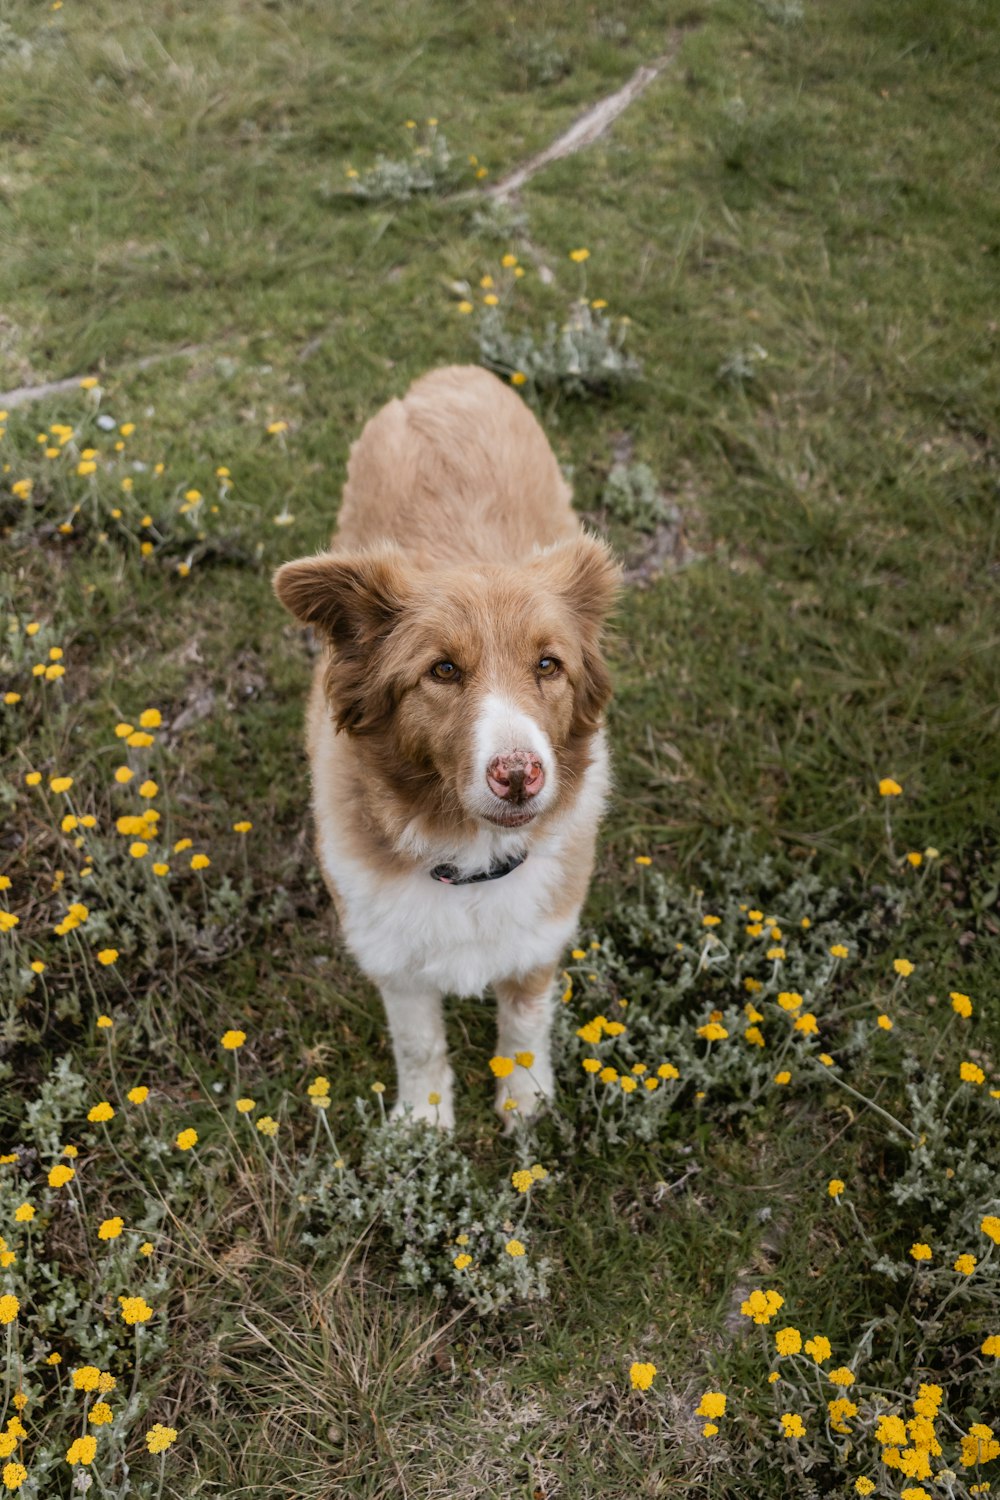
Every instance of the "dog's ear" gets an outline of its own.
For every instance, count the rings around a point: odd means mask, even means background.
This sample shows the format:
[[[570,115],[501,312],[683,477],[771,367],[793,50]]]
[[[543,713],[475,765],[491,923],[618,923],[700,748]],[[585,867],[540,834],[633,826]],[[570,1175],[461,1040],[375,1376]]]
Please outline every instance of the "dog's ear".
[[[532,566],[541,573],[548,588],[560,597],[570,609],[585,632],[598,635],[607,617],[613,608],[621,588],[621,570],[607,544],[599,537],[585,533],[570,541],[559,543],[545,550],[533,560]]]
[[[327,671],[327,689],[339,728],[368,734],[386,722],[394,702],[391,684],[378,668],[379,649],[414,596],[414,582],[398,549],[388,545],[368,553],[345,554],[325,553],[285,564],[274,574],[273,585],[277,597],[293,616],[326,637],[334,648]]]
[[[604,709],[611,697],[612,683],[601,654],[601,633],[606,620],[616,602],[622,584],[621,569],[606,543],[589,533],[570,541],[557,544],[539,555],[532,564],[541,573],[547,588],[559,597],[576,621],[582,653],[582,668],[579,680],[574,682],[574,710],[570,733],[576,735],[590,735],[599,727]]]
[[[278,598],[294,617],[328,636],[339,648],[380,638],[390,629],[411,598],[411,585],[402,557],[395,548],[386,546],[368,553],[340,554],[328,552],[284,564],[275,573],[272,584]]]

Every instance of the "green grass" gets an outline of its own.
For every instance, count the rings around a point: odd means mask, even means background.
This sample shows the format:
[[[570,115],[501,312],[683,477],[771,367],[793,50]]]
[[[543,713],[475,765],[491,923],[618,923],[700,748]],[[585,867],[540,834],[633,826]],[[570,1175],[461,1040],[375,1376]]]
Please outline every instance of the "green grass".
[[[171,799],[209,840],[246,815],[253,894],[226,960],[189,965],[172,985],[147,970],[123,1076],[154,1065],[162,1088],[183,1102],[226,1025],[246,1026],[248,1068],[277,1089],[326,1070],[348,1136],[354,1093],[392,1067],[376,1000],[331,936],[305,830],[308,788],[300,730],[309,659],[269,591],[272,566],[322,545],[333,525],[348,447],[375,409],[433,364],[475,359],[473,328],[456,303],[511,248],[527,267],[520,304],[537,329],[579,289],[569,249],[587,245],[586,289],[629,318],[642,380],[605,401],[547,400],[540,413],[585,513],[595,509],[622,433],[681,510],[691,560],[625,597],[611,649],[616,792],[588,910],[588,931],[612,931],[636,853],[708,890],[724,830],[736,828],[791,877],[808,861],[863,906],[887,876],[879,777],[894,775],[906,790],[893,812],[897,852],[936,845],[942,862],[905,928],[872,941],[872,956],[908,952],[938,1004],[952,986],[976,995],[983,1066],[998,1035],[997,329],[995,8],[984,0],[844,0],[782,24],[763,3],[535,5],[522,14],[473,3],[142,6],[123,0],[45,9],[9,0],[0,15],[0,386],[99,373],[108,411],[139,426],[129,451],[167,466],[166,484],[211,491],[216,465],[232,468],[238,547],[180,579],[170,566],[24,528],[7,485],[37,463],[35,434],[86,409],[82,394],[11,409],[0,449],[3,594],[10,612],[39,620],[66,652],[65,715],[53,715],[29,678],[16,716],[4,710],[1,863],[41,915],[61,845],[22,793],[27,766],[105,775],[113,722],[155,702],[173,723]],[[566,1147],[539,1231],[557,1268],[551,1301],[481,1319],[396,1288],[393,1256],[375,1227],[347,1254],[286,1244],[252,1174],[232,1185],[232,1218],[205,1237],[179,1222],[171,1349],[155,1379],[156,1414],[185,1429],[168,1494],[593,1495],[781,1495],[792,1481],[776,1462],[750,1473],[741,1451],[704,1444],[691,1409],[706,1386],[749,1391],[762,1376],[754,1349],[725,1330],[740,1277],[779,1274],[788,1299],[820,1296],[831,1339],[873,1315],[877,1292],[839,1267],[816,1183],[857,1173],[866,1224],[880,1222],[881,1128],[792,1096],[739,1123],[682,1113],[670,1138],[597,1157]],[[460,164],[473,153],[496,180],[668,47],[676,58],[599,143],[534,177],[519,200],[527,227],[508,243],[477,231],[478,188],[465,166],[454,193],[395,205],[354,202],[344,170],[409,151],[405,121],[436,117]],[[41,1027],[35,995],[21,1012],[29,1031],[0,1052],[3,1132],[18,1140],[24,1104],[54,1058],[70,1050],[82,1072],[104,1078],[90,1018],[63,1006]],[[451,1008],[463,1146],[486,1175],[510,1170],[488,1103],[489,1007],[464,1001]],[[661,1368],[665,1407],[627,1400],[623,1370],[645,1356]],[[756,344],[768,353],[751,381],[720,379],[725,362]],[[700,1168],[680,1192],[657,1196],[693,1159]],[[136,370],[134,360],[194,346],[197,352]],[[538,59],[558,55],[556,78],[537,82]]]

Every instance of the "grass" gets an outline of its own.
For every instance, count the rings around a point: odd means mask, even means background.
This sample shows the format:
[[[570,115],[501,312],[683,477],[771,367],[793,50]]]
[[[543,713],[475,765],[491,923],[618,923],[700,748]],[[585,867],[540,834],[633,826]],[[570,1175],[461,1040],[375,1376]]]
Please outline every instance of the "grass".
[[[626,596],[613,645],[616,790],[585,928],[621,943],[638,896],[635,854],[713,899],[728,878],[724,831],[734,829],[789,882],[812,867],[853,912],[883,912],[881,891],[910,877],[887,866],[879,777],[894,775],[906,790],[893,810],[896,851],[941,850],[898,926],[875,922],[843,1003],[866,1004],[895,952],[917,961],[920,991],[905,1016],[918,1052],[951,987],[977,1000],[976,1057],[988,1071],[997,1042],[997,527],[995,14],[985,0],[849,0],[838,6],[601,4],[586,11],[550,0],[515,18],[483,4],[141,7],[128,0],[40,9],[12,0],[0,12],[0,388],[92,372],[102,380],[102,410],[138,425],[127,452],[167,466],[158,516],[189,486],[213,496],[219,464],[234,476],[214,547],[178,578],[173,540],[144,563],[130,543],[62,535],[7,494],[22,472],[43,473],[34,435],[92,410],[84,392],[11,408],[0,448],[4,605],[65,651],[67,677],[44,692],[3,657],[23,702],[0,718],[4,765],[0,860],[26,933],[47,930],[51,874],[71,853],[22,786],[30,765],[104,787],[116,721],[157,703],[166,721],[171,816],[212,848],[214,878],[232,880],[240,910],[214,927],[216,947],[169,972],[139,957],[141,925],[123,937],[134,1004],[114,992],[120,1077],[149,1076],[174,1109],[219,1080],[214,1043],[228,1025],[248,1031],[243,1069],[274,1097],[328,1073],[338,1134],[356,1146],[353,1096],[392,1068],[377,1004],[334,941],[304,828],[308,785],[299,739],[308,656],[269,593],[271,567],[323,544],[332,526],[348,447],[366,418],[428,366],[476,358],[473,324],[456,306],[509,248],[525,266],[517,315],[537,331],[585,286],[624,316],[644,375],[621,394],[587,401],[545,396],[540,412],[585,513],[594,513],[623,440],[681,512],[689,560]],[[399,1287],[396,1258],[379,1224],[306,1248],[276,1210],[255,1157],[217,1171],[226,1211],[209,1227],[169,1216],[171,1337],[150,1384],[151,1415],[181,1428],[164,1492],[179,1495],[659,1495],[675,1485],[708,1497],[846,1492],[832,1471],[787,1471],[762,1416],[750,1439],[702,1440],[694,1406],[707,1386],[753,1396],[763,1377],[755,1346],[730,1330],[735,1288],[766,1282],[817,1313],[839,1347],[882,1306],[860,1250],[832,1233],[823,1184],[835,1174],[856,1184],[862,1222],[905,1246],[926,1231],[919,1213],[884,1198],[899,1163],[872,1113],[792,1092],[735,1119],[685,1104],[658,1138],[599,1151],[542,1134],[555,1179],[538,1212],[538,1240],[555,1265],[551,1298],[482,1317]],[[23,1140],[26,1105],[59,1055],[109,1089],[105,1047],[52,962],[50,1014],[27,994],[0,1045],[3,1139]],[[483,190],[669,46],[676,58],[599,143],[537,175],[520,195],[523,227],[504,240],[476,228]],[[503,1179],[512,1161],[488,1108],[489,1008],[463,1000],[448,1021],[462,1088],[458,1140],[484,1179]],[[462,171],[454,190],[398,203],[356,202],[345,172],[411,151],[406,121],[437,118]],[[657,1403],[632,1398],[627,1365],[645,1357],[659,1365]],[[72,1234],[60,1251],[68,1275],[86,1262]],[[615,541],[636,558],[648,541],[622,528]],[[243,815],[256,825],[243,849],[228,830]],[[896,1072],[879,1098],[903,1097]]]

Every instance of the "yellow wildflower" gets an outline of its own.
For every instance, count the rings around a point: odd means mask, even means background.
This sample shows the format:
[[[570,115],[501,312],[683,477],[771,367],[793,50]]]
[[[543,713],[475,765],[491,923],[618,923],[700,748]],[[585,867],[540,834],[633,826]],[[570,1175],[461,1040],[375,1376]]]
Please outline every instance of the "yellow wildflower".
[[[632,1362],[629,1372],[632,1389],[645,1391],[650,1388],[657,1372],[655,1364],[647,1362]]]

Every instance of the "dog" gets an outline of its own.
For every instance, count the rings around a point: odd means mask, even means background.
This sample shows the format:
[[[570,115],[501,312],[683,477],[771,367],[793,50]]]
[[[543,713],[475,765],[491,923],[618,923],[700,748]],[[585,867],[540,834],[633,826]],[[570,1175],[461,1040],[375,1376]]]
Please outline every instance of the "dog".
[[[351,450],[338,523],[329,551],[280,566],[273,581],[280,602],[322,642],[306,716],[318,858],[349,950],[382,995],[396,1061],[398,1112],[450,1128],[454,1122],[453,1077],[447,1054],[442,1002],[447,994],[478,995],[490,986],[497,1001],[497,1053],[522,1062],[497,1082],[497,1110],[530,1117],[554,1091],[550,1041],[559,959],[573,935],[593,868],[597,828],[609,790],[609,761],[602,716],[612,689],[601,649],[602,631],[619,589],[620,571],[605,543],[582,529],[552,449],[531,410],[509,386],[479,367],[445,367],[426,374],[372,417]]]

